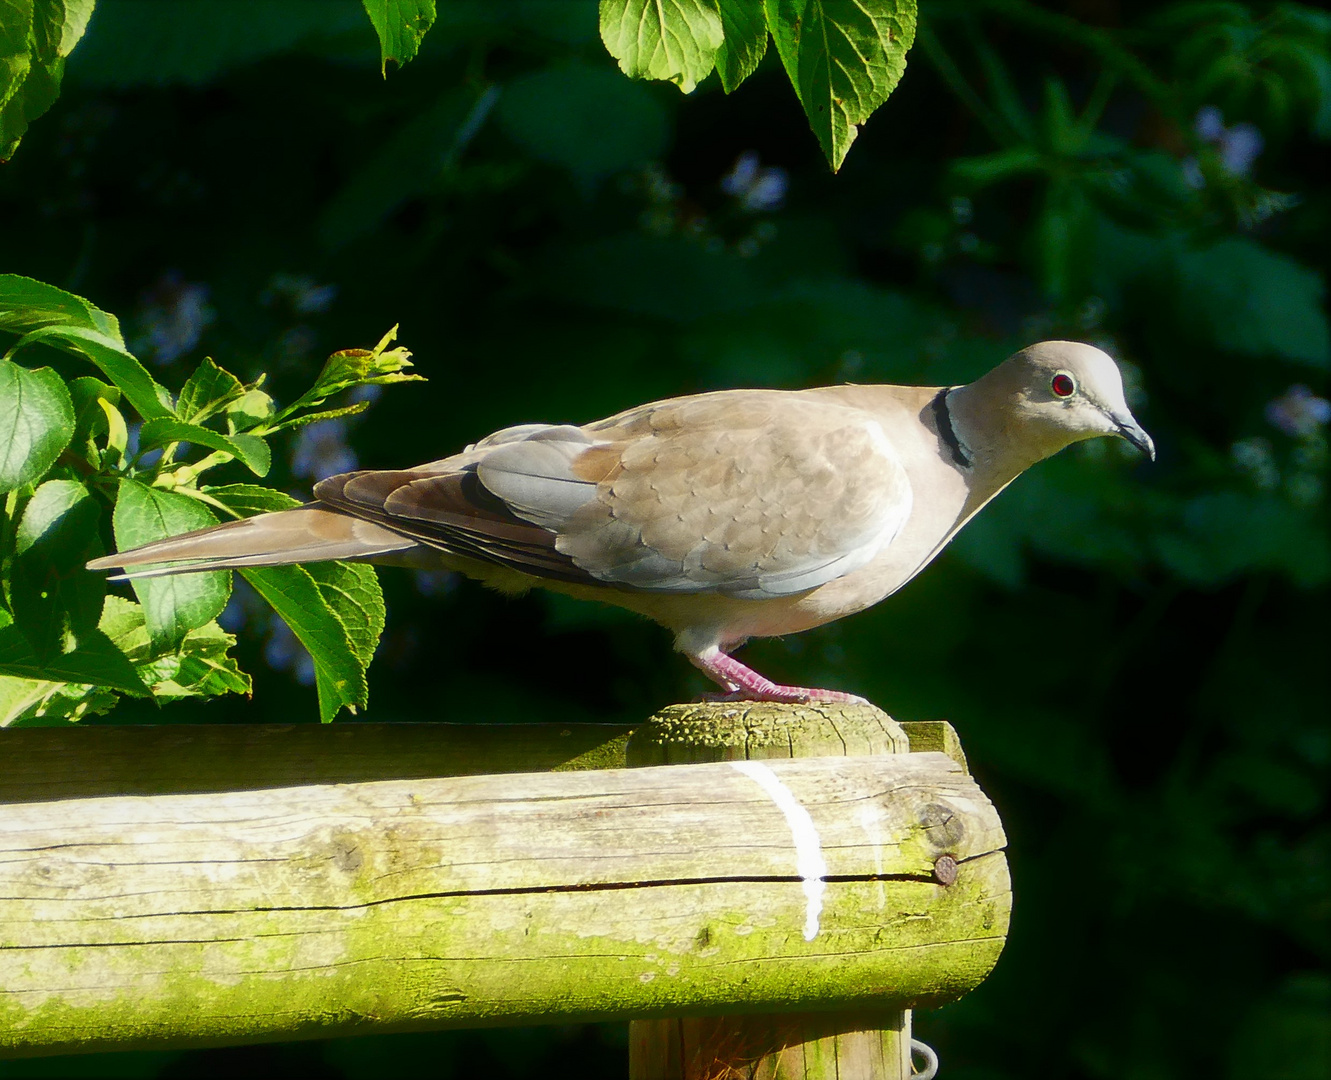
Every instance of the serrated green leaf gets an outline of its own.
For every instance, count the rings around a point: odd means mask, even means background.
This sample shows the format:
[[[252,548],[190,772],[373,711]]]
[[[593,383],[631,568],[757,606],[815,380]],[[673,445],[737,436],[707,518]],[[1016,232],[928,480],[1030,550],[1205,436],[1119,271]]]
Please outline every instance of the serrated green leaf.
[[[670,81],[687,94],[713,70],[717,52],[724,39],[722,20],[713,0],[600,0],[600,31],[603,43],[625,74],[631,77]]]
[[[252,686],[250,679],[227,653],[236,640],[214,621],[188,632],[178,650],[162,655],[154,651],[146,626],[144,609],[139,605],[116,596],[108,596],[99,626],[130,659],[158,702],[194,696],[215,696],[226,693],[250,693]]]
[[[288,509],[301,505],[299,501],[278,490],[257,485],[243,484],[205,486],[200,490],[232,510],[239,517],[248,517],[257,514]]]
[[[37,280],[14,274],[0,274],[0,330],[21,334],[52,325],[68,325],[98,331],[123,348],[124,344],[116,317],[101,310],[82,297]]]
[[[717,0],[725,38],[715,54],[715,66],[724,91],[729,95],[755,70],[765,54],[768,44],[768,33],[763,0]]]
[[[44,344],[87,359],[100,369],[112,383],[116,385],[144,419],[173,416],[170,394],[152,378],[140,362],[110,336],[100,331],[72,325],[52,325],[26,333],[9,351],[9,356],[32,344]]]
[[[58,97],[65,60],[83,33],[94,6],[94,0],[6,0],[0,7],[0,162],[11,157],[30,123],[48,109]]]
[[[363,0],[364,6],[380,42],[381,60],[381,72],[386,76],[387,62],[392,61],[401,67],[416,56],[422,40],[436,19],[436,0]]]
[[[0,728],[36,718],[49,722],[60,720],[77,721],[89,716],[109,712],[120,698],[115,691],[102,686],[0,676]]]
[[[80,645],[85,635],[96,627],[106,589],[105,579],[86,570],[85,563],[103,552],[98,531],[100,506],[81,482],[53,479],[41,485],[26,504],[15,535],[15,557],[10,589],[15,625],[21,629],[38,661],[43,662]]]
[[[140,446],[143,450],[167,445],[174,442],[188,442],[228,453],[239,460],[258,476],[265,476],[271,467],[271,452],[266,442],[257,436],[239,434],[227,436],[199,425],[167,418],[145,421],[140,430]]]
[[[385,624],[386,612],[382,592],[375,569],[366,563],[324,562],[306,566],[326,601],[342,623],[362,667],[369,668]]]
[[[286,430],[324,421],[334,419],[357,415],[368,409],[371,403],[367,400],[359,402],[346,406],[297,415],[282,422],[281,429]]]
[[[47,660],[39,659],[17,625],[0,628],[0,675],[39,680],[103,686],[140,696],[146,695],[148,690],[126,656],[99,629],[85,633],[74,650],[57,654]]]
[[[95,438],[109,433],[108,413],[103,406],[109,406],[113,410],[122,397],[118,389],[91,376],[84,376],[70,381],[69,388],[74,410],[74,428],[70,446],[96,469],[101,466],[101,456],[96,449]]]
[[[266,424],[273,419],[276,411],[272,398],[264,391],[251,386],[244,394],[227,406],[225,410],[228,426],[232,433],[241,432]]]
[[[352,349],[338,352],[329,357],[311,389],[278,414],[280,422],[275,428],[285,426],[291,416],[299,410],[317,406],[329,397],[344,390],[367,385],[382,385],[410,381],[424,381],[421,376],[404,373],[405,369],[411,367],[410,352],[405,347],[387,348],[396,337],[397,328],[395,325],[380,341],[373,350]]]
[[[235,376],[216,365],[210,358],[205,358],[190,375],[178,396],[176,412],[181,420],[192,423],[198,423],[224,409],[246,393],[246,387]]]
[[[905,69],[907,52],[913,43],[916,26],[916,0],[764,0],[768,24],[784,67],[833,171],[838,170],[861,125],[895,88]]]
[[[215,618],[224,608],[230,593],[230,571],[207,571],[147,579],[131,579],[131,585],[145,611],[147,626],[155,648],[163,651],[176,649],[187,633]],[[117,547],[120,551],[215,524],[217,520],[211,511],[199,501],[177,493],[152,488],[125,478],[120,484],[113,519]]]
[[[315,664],[320,716],[323,722],[330,722],[344,706],[352,712],[367,702],[367,690],[364,667],[345,627],[324,596],[316,580],[304,566],[293,565],[280,567],[247,568],[240,571],[244,577],[288,625],[310,654]]]
[[[75,430],[75,414],[70,392],[59,375],[49,367],[30,371],[9,360],[0,360],[0,494],[38,479],[48,470],[70,442]]]

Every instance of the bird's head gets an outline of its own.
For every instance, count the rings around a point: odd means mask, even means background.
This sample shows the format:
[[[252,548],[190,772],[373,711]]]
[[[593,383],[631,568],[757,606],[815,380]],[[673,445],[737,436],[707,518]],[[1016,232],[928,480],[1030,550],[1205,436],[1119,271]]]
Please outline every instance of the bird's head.
[[[1045,457],[1074,442],[1105,435],[1121,436],[1154,460],[1154,442],[1136,420],[1126,403],[1121,372],[1111,357],[1098,348],[1078,342],[1045,341],[1021,350],[975,384],[1000,397],[1008,424],[1021,432],[1021,439],[1034,453],[1034,460]]]

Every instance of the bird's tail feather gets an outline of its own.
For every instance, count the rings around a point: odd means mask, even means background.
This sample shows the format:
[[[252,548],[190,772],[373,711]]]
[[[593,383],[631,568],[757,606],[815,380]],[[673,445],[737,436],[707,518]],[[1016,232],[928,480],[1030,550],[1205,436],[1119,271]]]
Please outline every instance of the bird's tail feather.
[[[345,559],[362,559],[408,552],[419,546],[413,541],[379,525],[314,504],[265,514],[172,537],[88,562],[88,569],[96,571],[125,569],[130,572],[114,576],[116,580],[245,567],[274,566]]]

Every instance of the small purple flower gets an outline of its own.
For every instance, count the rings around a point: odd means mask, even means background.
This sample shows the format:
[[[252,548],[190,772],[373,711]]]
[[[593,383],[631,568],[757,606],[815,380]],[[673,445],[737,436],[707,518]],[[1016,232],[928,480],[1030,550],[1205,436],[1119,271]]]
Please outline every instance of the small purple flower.
[[[1288,435],[1296,437],[1312,435],[1317,429],[1331,422],[1331,402],[1314,394],[1306,385],[1298,384],[1289,387],[1284,394],[1267,404],[1264,416],[1272,425]]]
[[[788,177],[786,171],[778,167],[761,168],[758,153],[746,150],[736,161],[731,171],[722,178],[720,185],[723,192],[737,199],[743,211],[749,213],[762,213],[776,210],[784,203],[788,187]]]
[[[205,329],[215,321],[215,312],[209,302],[210,291],[205,284],[186,282],[177,270],[168,270],[142,297],[143,308],[140,318],[144,335],[134,343],[135,351],[146,352],[158,363],[167,365],[197,347]]]
[[[1194,130],[1200,141],[1216,147],[1222,168],[1232,176],[1247,177],[1264,147],[1264,139],[1259,129],[1253,124],[1244,122],[1226,128],[1221,110],[1217,106],[1209,105],[1199,109],[1194,121]],[[1182,165],[1187,184],[1195,188],[1201,188],[1206,184],[1199,163],[1195,157],[1188,157]]]
[[[279,300],[285,300],[297,315],[307,315],[323,313],[330,308],[338,293],[338,286],[330,284],[320,285],[309,275],[297,275],[278,273],[273,276],[261,296],[261,301],[268,306]]]

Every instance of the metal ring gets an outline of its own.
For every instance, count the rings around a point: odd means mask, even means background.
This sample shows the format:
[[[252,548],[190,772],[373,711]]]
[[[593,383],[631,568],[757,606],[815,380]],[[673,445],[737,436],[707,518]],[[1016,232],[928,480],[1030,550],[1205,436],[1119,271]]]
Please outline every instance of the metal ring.
[[[917,1055],[924,1059],[925,1064],[922,1070],[916,1070],[914,1060],[911,1063],[911,1075],[914,1080],[934,1080],[938,1073],[939,1060],[935,1051],[922,1041],[912,1038],[910,1042],[910,1048],[912,1059]]]

